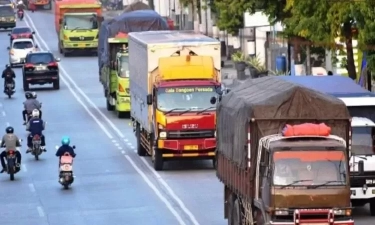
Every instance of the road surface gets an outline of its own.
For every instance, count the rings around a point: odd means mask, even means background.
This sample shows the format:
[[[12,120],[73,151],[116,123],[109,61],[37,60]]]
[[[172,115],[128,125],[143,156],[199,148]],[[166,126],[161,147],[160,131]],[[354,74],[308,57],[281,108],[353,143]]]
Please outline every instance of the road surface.
[[[0,174],[0,216],[2,225],[106,225],[110,224],[117,225],[179,225],[223,225],[228,223],[223,219],[223,187],[217,179],[209,161],[197,162],[168,162],[164,171],[156,172],[152,169],[150,158],[139,158],[135,152],[135,140],[129,120],[117,119],[113,112],[107,112],[97,69],[97,57],[77,57],[65,58],[58,53],[56,33],[54,29],[54,15],[49,12],[39,12],[25,14],[25,22],[18,22],[18,26],[28,26],[34,29],[39,47],[43,50],[49,50],[62,59],[60,63],[61,77],[61,89],[57,91],[35,86],[39,100],[43,102],[43,117],[47,122],[46,139],[48,152],[42,155],[40,161],[35,161],[31,155],[25,154],[26,147],[21,148],[24,154],[22,171],[16,175],[16,180],[11,182],[6,174]],[[57,159],[54,155],[55,151],[54,146],[59,144],[63,135],[70,135],[72,144],[76,145],[77,157],[74,164],[75,182],[70,190],[63,190],[58,181]],[[21,113],[24,94],[22,88],[21,69],[15,69],[17,76],[17,91],[12,100],[0,95],[0,127],[5,127],[10,124],[15,127],[16,133],[25,140],[27,134],[22,125]],[[7,47],[9,43],[7,32],[0,32],[0,38],[3,48],[0,59],[3,64],[8,63]],[[371,217],[367,217],[368,209],[356,210],[356,224],[367,225],[373,223]]]

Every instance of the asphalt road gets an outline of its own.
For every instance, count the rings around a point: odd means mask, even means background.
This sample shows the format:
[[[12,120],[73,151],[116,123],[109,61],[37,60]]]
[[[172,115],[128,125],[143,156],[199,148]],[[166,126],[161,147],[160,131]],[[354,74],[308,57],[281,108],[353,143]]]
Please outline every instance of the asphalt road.
[[[61,59],[61,87],[59,91],[50,90],[36,86],[39,100],[43,102],[43,117],[48,122],[46,132],[48,152],[42,155],[40,161],[35,161],[31,155],[23,154],[23,164],[22,171],[16,175],[16,181],[9,181],[9,177],[0,173],[0,220],[2,225],[109,225],[149,225],[153,224],[172,225],[180,224],[185,225],[222,225],[227,224],[223,217],[223,187],[216,178],[210,162],[169,162],[165,171],[156,172],[152,169],[150,159],[138,157],[135,152],[135,139],[128,120],[119,119],[111,112],[106,111],[102,88],[98,78],[97,57],[77,57],[65,58],[58,53],[56,33],[54,29],[54,15],[48,12],[27,13],[25,22],[18,22],[19,26],[30,26],[35,30],[38,43],[41,49],[49,50]],[[74,164],[75,182],[70,190],[63,190],[58,181],[57,159],[54,155],[55,151],[54,146],[59,144],[62,135],[69,135],[73,144],[77,146],[77,157]],[[0,127],[10,124],[15,127],[17,134],[25,140],[27,134],[22,125],[21,112],[24,99],[20,69],[16,69],[17,76],[17,91],[12,100],[0,95]],[[0,59],[5,65],[8,61],[7,48],[9,40],[6,32],[0,32],[0,40],[3,51],[0,55]],[[365,216],[369,210],[358,209],[357,213],[356,224],[363,225],[373,224],[371,217]],[[27,147],[23,147],[23,153]]]

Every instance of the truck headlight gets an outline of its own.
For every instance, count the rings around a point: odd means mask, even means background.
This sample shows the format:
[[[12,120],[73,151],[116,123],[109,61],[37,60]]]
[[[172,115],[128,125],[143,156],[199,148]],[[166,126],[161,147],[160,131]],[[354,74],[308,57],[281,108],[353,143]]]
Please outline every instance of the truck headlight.
[[[276,210],[275,213],[275,215],[280,216],[282,216],[289,215],[289,212],[285,210]]]
[[[216,130],[214,133],[214,137],[216,137]]]
[[[159,133],[159,137],[162,138],[166,138],[167,137],[167,133],[163,131]]]
[[[334,214],[336,215],[340,215],[351,216],[351,209],[336,209],[335,211],[334,209]]]

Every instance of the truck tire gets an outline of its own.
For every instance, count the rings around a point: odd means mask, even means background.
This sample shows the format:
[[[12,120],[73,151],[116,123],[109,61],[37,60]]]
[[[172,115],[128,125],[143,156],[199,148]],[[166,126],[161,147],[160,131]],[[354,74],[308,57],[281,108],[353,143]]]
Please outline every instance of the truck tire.
[[[114,106],[111,105],[107,98],[106,99],[106,107],[108,111],[113,111],[114,110]]]
[[[138,123],[137,122],[136,129],[136,133],[137,149],[137,154],[140,156],[146,156],[147,154],[147,153],[144,147],[142,146],[141,141],[140,127]]]
[[[25,79],[23,82],[23,87],[24,91],[29,91],[29,85],[27,81]]]
[[[161,151],[155,147],[154,148],[153,152],[154,156],[153,163],[154,164],[154,168],[156,171],[160,171],[163,170],[163,165],[164,163]]]
[[[232,224],[230,225],[241,225],[242,223],[242,213],[241,204],[238,198],[236,198],[233,203],[232,212],[231,210],[232,220]]]
[[[53,87],[55,90],[59,90],[60,88],[60,81],[58,80],[53,82]]]
[[[370,214],[371,216],[375,216],[375,199],[373,199],[371,200],[369,206],[370,204]]]

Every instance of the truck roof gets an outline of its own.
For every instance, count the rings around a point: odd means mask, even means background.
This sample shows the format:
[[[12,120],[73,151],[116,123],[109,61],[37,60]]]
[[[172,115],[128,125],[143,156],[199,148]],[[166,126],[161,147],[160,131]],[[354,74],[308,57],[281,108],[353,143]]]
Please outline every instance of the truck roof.
[[[292,146],[293,147],[302,147],[306,148],[307,147],[311,147],[311,150],[314,150],[314,147],[346,147],[339,141],[334,139],[324,138],[324,137],[320,139],[315,138],[311,139],[307,139],[303,138],[299,139],[283,139],[276,141],[271,142],[270,144],[270,148],[288,148]]]
[[[131,38],[136,40],[144,44],[166,44],[171,43],[182,44],[186,43],[187,44],[194,44],[196,45],[200,43],[204,42],[205,44],[210,43],[218,44],[220,42],[218,40],[193,31],[147,31],[143,32],[130,33]]]
[[[367,97],[371,96],[375,97],[375,93],[373,93],[363,88],[350,78],[343,76],[277,76],[281,79],[312,89],[338,97]]]
[[[375,123],[371,120],[367,118],[363,117],[352,117],[352,119],[351,123],[352,127],[358,127],[371,126],[375,127]]]

